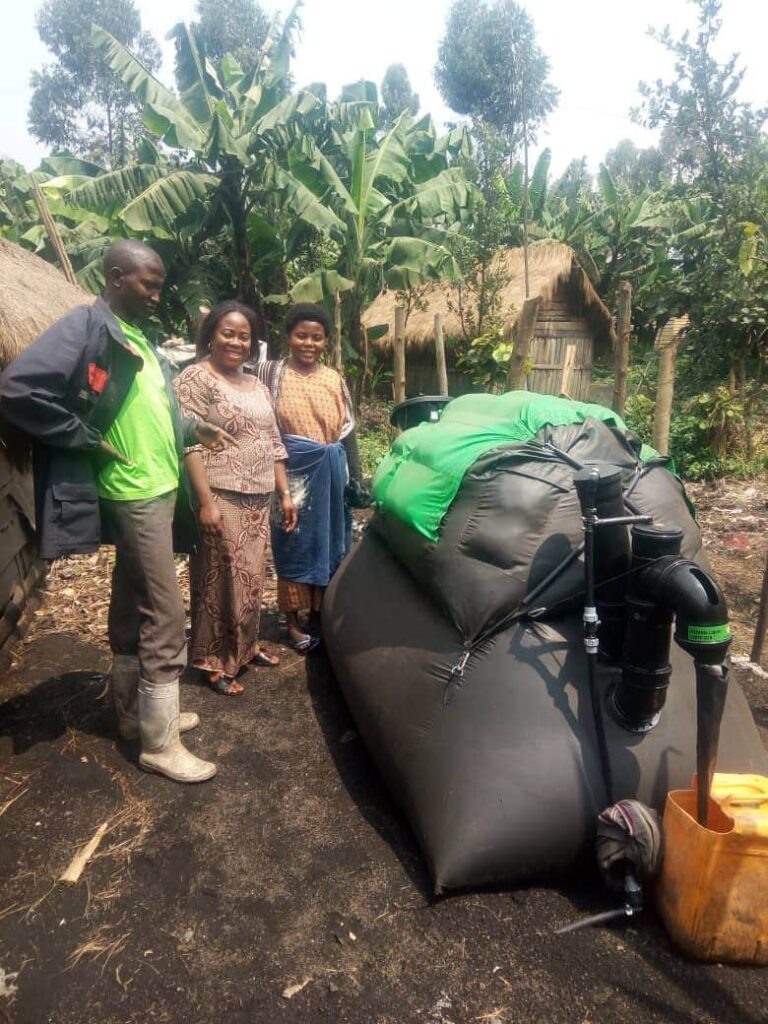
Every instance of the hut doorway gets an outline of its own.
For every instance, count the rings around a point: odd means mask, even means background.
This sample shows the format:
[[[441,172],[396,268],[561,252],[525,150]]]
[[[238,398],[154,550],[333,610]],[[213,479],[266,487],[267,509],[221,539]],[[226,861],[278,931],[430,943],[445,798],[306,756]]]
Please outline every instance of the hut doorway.
[[[542,303],[537,320],[531,347],[532,370],[527,376],[527,389],[542,394],[560,395],[576,400],[589,401],[593,365],[595,332],[584,317],[580,315],[577,296],[570,294],[571,288],[564,288],[551,299]]]

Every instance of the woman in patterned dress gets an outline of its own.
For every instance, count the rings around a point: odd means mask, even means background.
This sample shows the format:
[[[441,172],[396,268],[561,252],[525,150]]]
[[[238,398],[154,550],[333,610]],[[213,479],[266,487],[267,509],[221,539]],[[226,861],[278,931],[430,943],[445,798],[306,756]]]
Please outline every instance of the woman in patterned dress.
[[[287,453],[281,441],[268,392],[255,377],[242,371],[256,333],[256,320],[252,310],[238,302],[225,302],[215,307],[202,323],[198,340],[198,362],[181,373],[175,383],[184,414],[215,422],[235,438],[236,444],[217,454],[196,447],[187,451],[187,467],[198,501],[202,543],[201,552],[190,557],[192,624],[189,662],[206,674],[213,690],[224,695],[240,695],[244,689],[235,677],[248,662],[271,666],[279,662],[259,646],[259,620],[271,494],[278,491],[282,531],[291,532],[296,527],[297,513],[290,496],[286,470]]]
[[[299,613],[306,612],[310,629],[317,623],[324,589],[351,545],[351,516],[346,498],[351,481],[359,487],[360,466],[354,434],[354,419],[350,395],[340,374],[319,362],[332,328],[324,307],[308,303],[290,307],[286,320],[289,354],[286,359],[259,363],[256,372],[269,389],[282,438],[289,455],[288,472],[293,499],[300,516],[299,526],[289,535],[272,522],[272,551],[278,578],[278,606],[285,616],[289,638],[294,649],[305,654],[319,642],[299,621]]]

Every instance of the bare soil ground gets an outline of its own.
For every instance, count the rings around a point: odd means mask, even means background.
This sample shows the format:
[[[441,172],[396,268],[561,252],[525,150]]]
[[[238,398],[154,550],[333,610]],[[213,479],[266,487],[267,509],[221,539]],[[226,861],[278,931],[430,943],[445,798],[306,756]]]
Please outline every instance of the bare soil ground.
[[[726,480],[686,485],[689,495],[695,503],[706,550],[716,575],[727,595],[734,639],[732,654],[748,657],[752,646],[762,581],[768,550],[768,481],[740,481]],[[768,640],[761,660],[763,668],[768,668]]]
[[[182,689],[184,706],[199,711],[203,720],[188,745],[219,762],[219,778],[200,787],[182,787],[136,770],[136,747],[119,742],[104,694],[108,557],[58,564],[51,573],[44,599],[0,680],[0,1021],[27,1024],[338,1022],[353,1024],[553,1024],[597,1021],[753,1024],[768,1020],[768,970],[687,963],[676,953],[650,913],[632,924],[556,937],[554,928],[609,904],[590,867],[556,887],[468,893],[435,899],[413,838],[373,769],[322,654],[304,660],[280,645],[274,607],[265,616],[266,637],[283,657],[281,668],[249,671],[243,698],[219,698],[190,674]],[[734,608],[737,653],[748,653],[768,535],[765,496],[759,485],[727,484],[694,488],[709,552]],[[96,855],[74,887],[56,882],[75,852],[106,821],[109,827]],[[740,671],[760,725],[768,727],[768,680]]]

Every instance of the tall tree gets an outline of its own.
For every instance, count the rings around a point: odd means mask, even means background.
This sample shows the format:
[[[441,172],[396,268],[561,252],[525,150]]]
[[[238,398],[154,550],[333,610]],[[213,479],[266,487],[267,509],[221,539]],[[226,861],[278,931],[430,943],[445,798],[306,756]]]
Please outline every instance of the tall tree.
[[[738,66],[738,54],[721,63],[714,57],[714,45],[721,28],[721,0],[693,0],[697,15],[697,32],[674,39],[668,29],[649,32],[674,58],[675,78],[640,87],[644,102],[635,115],[642,123],[663,129],[663,146],[673,169],[673,189],[681,198],[679,210],[687,214],[695,210],[699,223],[677,234],[669,252],[691,325],[688,335],[686,385],[709,393],[697,397],[711,421],[715,449],[725,434],[723,424],[737,416],[745,426],[745,449],[750,450],[749,422],[763,384],[761,378],[768,351],[767,317],[764,298],[766,278],[745,280],[742,271],[745,224],[762,224],[768,216],[765,181],[768,177],[768,150],[762,130],[768,111],[755,109],[738,97],[744,72]],[[710,388],[727,379],[729,387]]]
[[[505,141],[497,130],[479,119],[472,126],[474,146],[471,156],[464,158],[465,175],[477,186],[478,193],[472,208],[472,217],[453,246],[463,277],[463,282],[448,300],[459,320],[464,341],[474,343],[468,352],[471,363],[474,349],[484,348],[477,343],[481,336],[496,336],[511,311],[502,307],[502,295],[511,278],[506,263],[500,257],[500,250],[507,246],[519,246],[523,241],[523,212],[528,209],[533,221],[541,220],[546,205],[551,154],[547,148],[540,155],[534,167],[526,195],[524,166],[518,160],[507,174],[509,159]],[[503,377],[506,373],[506,358],[500,371]]]
[[[217,63],[228,53],[233,54],[238,63],[247,73],[258,60],[269,30],[270,20],[257,0],[197,0],[195,8],[198,19],[191,24],[192,31],[208,57]]]
[[[150,72],[160,65],[160,50],[152,35],[142,31],[140,15],[133,0],[45,0],[36,16],[36,26],[40,37],[57,60],[31,75],[32,95],[28,116],[30,133],[40,141],[55,148],[67,148],[75,153],[116,167],[123,166],[134,156],[138,140],[144,133],[141,121],[141,105],[128,89],[116,79],[105,60],[94,51],[90,38],[91,24],[95,22],[105,27],[126,46],[130,46]]]
[[[419,108],[419,95],[413,92],[405,66],[399,62],[388,66],[381,84],[381,96],[383,107],[380,113],[380,125],[386,130],[392,127],[401,113],[406,112],[415,118]]]
[[[505,137],[511,152],[523,145],[524,189],[523,236],[526,298],[529,291],[528,266],[528,146],[535,139],[538,128],[557,103],[558,92],[548,79],[550,62],[538,45],[532,20],[524,8],[512,0],[455,0],[449,12],[444,36],[439,46],[435,77],[443,98],[453,110],[485,120]]]
[[[529,141],[534,141],[537,128],[557,105],[558,91],[549,81],[549,61],[538,45],[532,20],[522,6],[512,0],[455,0],[449,11],[444,35],[439,45],[435,79],[444,101],[458,113],[481,117],[505,136],[512,150],[521,144],[525,131]]]
[[[768,110],[755,111],[737,97],[745,69],[738,69],[738,54],[734,54],[723,64],[718,63],[713,53],[713,45],[721,29],[721,0],[691,0],[697,9],[698,31],[693,39],[687,31],[675,41],[668,26],[660,31],[650,28],[649,35],[658,42],[674,57],[676,77],[672,82],[639,83],[643,104],[632,114],[640,123],[652,128],[660,127],[664,130],[666,147],[684,181],[703,180],[718,204],[724,204],[729,169],[739,162],[747,147],[757,139]]]
[[[658,189],[666,169],[665,165],[666,161],[662,151],[656,147],[638,148],[630,139],[623,139],[607,153],[604,164],[616,182],[626,184],[633,192],[638,192],[645,186],[654,189]]]

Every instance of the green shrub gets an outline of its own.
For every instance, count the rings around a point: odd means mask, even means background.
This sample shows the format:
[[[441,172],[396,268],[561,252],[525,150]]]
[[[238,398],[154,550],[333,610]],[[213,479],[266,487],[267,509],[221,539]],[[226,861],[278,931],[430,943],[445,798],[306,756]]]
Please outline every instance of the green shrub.
[[[457,368],[467,373],[475,386],[489,393],[501,393],[506,386],[509,360],[513,350],[513,344],[504,340],[502,329],[494,327],[473,340],[465,352],[457,358]]]
[[[636,393],[627,395],[624,418],[628,427],[636,433],[644,442],[649,443],[652,437],[653,429],[654,401],[645,394]]]
[[[369,399],[361,402],[358,412],[356,433],[360,455],[363,477],[371,478],[374,474],[379,462],[388,451],[392,440],[392,430],[388,420],[394,402]]]
[[[727,476],[746,478],[763,475],[768,469],[768,449],[757,439],[751,456],[746,449],[745,438],[749,425],[745,423],[743,404],[728,388],[720,387],[676,402],[670,428],[670,452],[682,477],[694,480],[707,480]],[[654,400],[644,393],[633,393],[627,398],[625,417],[626,424],[645,441],[651,443],[653,432]]]

